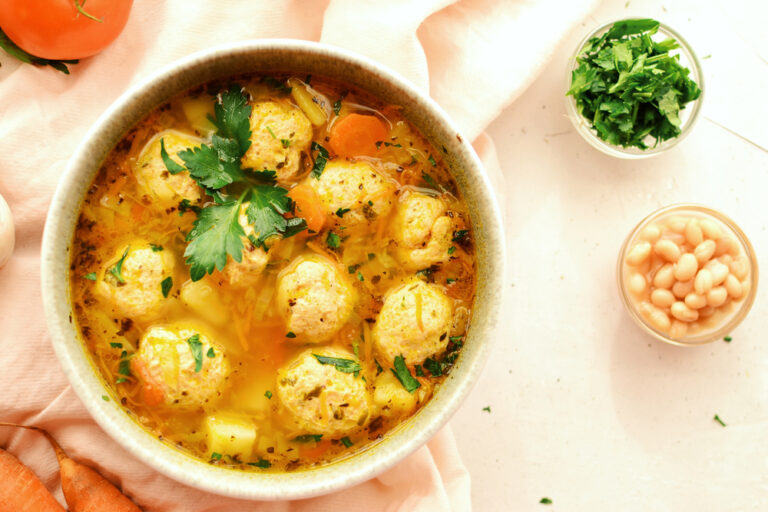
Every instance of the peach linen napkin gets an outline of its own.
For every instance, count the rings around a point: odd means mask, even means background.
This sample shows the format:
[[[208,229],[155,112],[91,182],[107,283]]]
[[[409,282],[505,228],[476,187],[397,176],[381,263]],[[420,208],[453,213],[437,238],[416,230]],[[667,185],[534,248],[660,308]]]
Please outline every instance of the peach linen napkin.
[[[73,67],[69,77],[50,69],[21,65],[0,51],[0,192],[8,201],[16,222],[16,251],[0,274],[0,420],[38,425],[49,429],[74,458],[89,463],[119,485],[149,512],[324,511],[350,509],[366,511],[470,511],[470,477],[460,458],[453,435],[448,427],[400,464],[376,478],[338,493],[307,500],[265,503],[229,499],[192,489],[154,472],[116,444],[92,420],[60,371],[43,320],[39,272],[41,236],[49,201],[72,152],[92,123],[128,86],[175,59],[216,44],[249,39],[274,37],[318,40],[357,51],[390,66],[427,91],[445,108],[476,146],[494,182],[502,178],[491,139],[480,133],[531,82],[563,36],[592,9],[597,0],[467,0],[375,1],[369,0],[283,1],[265,0],[217,1],[168,0],[157,2],[136,2],[124,33],[104,52]],[[0,443],[34,470],[63,504],[55,458],[44,440],[35,434],[0,428]]]

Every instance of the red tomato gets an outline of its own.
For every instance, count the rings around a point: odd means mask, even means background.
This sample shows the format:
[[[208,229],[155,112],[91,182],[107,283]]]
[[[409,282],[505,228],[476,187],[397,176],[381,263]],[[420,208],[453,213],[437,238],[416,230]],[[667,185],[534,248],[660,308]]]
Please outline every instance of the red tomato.
[[[0,0],[0,27],[12,41],[25,51],[35,56],[50,59],[78,59],[91,56],[100,52],[121,34],[126,22],[134,0]],[[89,18],[77,10],[77,4],[88,14],[98,18],[101,22]]]

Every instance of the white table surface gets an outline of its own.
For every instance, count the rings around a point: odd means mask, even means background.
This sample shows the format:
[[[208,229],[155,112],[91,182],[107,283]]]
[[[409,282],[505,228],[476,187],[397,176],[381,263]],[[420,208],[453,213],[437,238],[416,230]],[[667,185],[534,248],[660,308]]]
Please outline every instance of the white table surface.
[[[734,218],[752,240],[762,269],[768,273],[768,120],[768,4],[760,1],[630,1],[607,1],[566,38],[539,79],[489,127],[504,171],[503,206],[505,211],[508,254],[508,281],[498,338],[481,380],[451,422],[463,457],[472,476],[474,510],[649,511],[768,511],[768,338],[765,334],[768,284],[761,284],[752,312],[732,334],[733,342],[719,341],[697,348],[679,348],[660,343],[641,332],[624,311],[615,285],[615,264],[620,243],[637,221],[656,208],[676,202],[698,202],[719,209]],[[688,138],[666,154],[642,161],[619,160],[597,152],[578,135],[564,114],[565,65],[580,38],[597,25],[624,16],[657,18],[681,32],[702,59],[706,88],[701,117]],[[554,501],[549,508],[538,503],[545,495]],[[725,429],[712,419],[716,413],[727,423]]]

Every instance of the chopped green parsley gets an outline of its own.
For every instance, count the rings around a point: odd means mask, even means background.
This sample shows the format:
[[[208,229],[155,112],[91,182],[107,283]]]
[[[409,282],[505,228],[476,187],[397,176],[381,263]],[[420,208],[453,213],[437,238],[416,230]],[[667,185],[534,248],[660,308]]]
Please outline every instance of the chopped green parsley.
[[[88,280],[95,281],[97,280],[97,276],[96,272],[91,272],[89,273],[84,275],[83,277]]]
[[[389,369],[401,383],[405,390],[412,394],[417,389],[421,386],[418,380],[413,377],[406,365],[403,356],[401,355],[395,357],[394,362],[394,368]]]
[[[167,298],[169,293],[172,288],[173,284],[173,280],[171,276],[167,276],[161,283],[161,291],[163,295],[164,298]]]
[[[187,339],[187,343],[189,347],[195,362],[195,371],[196,373],[201,371],[203,363],[203,354],[202,349],[203,345],[200,339],[200,334],[196,334]]]

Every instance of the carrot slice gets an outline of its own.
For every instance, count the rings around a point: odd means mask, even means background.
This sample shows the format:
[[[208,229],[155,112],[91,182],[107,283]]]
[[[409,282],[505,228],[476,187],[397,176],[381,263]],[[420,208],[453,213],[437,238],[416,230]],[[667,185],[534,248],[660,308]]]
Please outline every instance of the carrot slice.
[[[321,231],[326,221],[326,215],[319,198],[317,194],[311,186],[304,183],[292,188],[287,195],[296,203],[296,215],[306,220],[308,229],[317,232]]]
[[[130,364],[132,373],[138,377],[143,384],[143,395],[144,401],[148,406],[153,407],[163,403],[165,398],[163,389],[155,380],[151,375],[142,360],[133,357]]]
[[[0,449],[0,512],[64,512],[64,508],[60,505],[36,475],[13,455],[4,450]]]
[[[335,154],[343,157],[362,156],[374,156],[377,151],[376,142],[385,141],[388,137],[389,133],[385,124],[374,115],[365,115],[353,113],[341,118],[334,124],[330,134],[329,145]]]

